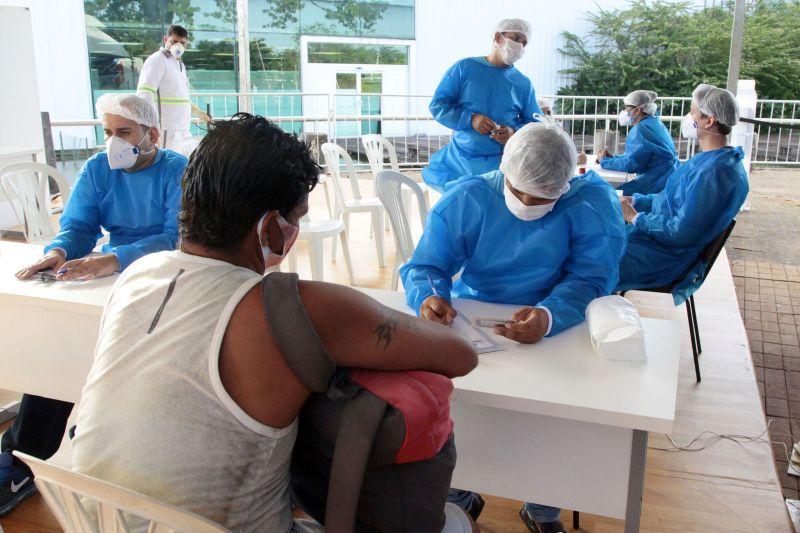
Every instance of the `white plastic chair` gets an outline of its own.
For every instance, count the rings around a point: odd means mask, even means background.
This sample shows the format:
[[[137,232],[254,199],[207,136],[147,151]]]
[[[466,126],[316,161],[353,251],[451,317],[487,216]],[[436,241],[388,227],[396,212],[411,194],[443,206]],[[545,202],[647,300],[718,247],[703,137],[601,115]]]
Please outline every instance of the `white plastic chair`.
[[[400,173],[400,169],[395,148],[391,142],[380,134],[366,134],[361,137],[373,176],[377,178],[378,173],[385,169],[384,156],[384,151],[388,152],[389,160],[389,169]],[[410,209],[411,205],[411,191],[407,189],[403,189],[403,201],[407,214],[408,218],[411,218]],[[429,187],[423,182],[415,180],[419,187],[423,193],[426,207],[429,209],[430,204],[429,193]]]
[[[334,218],[342,217],[345,227],[345,231],[349,233],[349,213],[366,212],[371,213],[373,235],[375,240],[379,266],[384,268],[384,208],[378,196],[368,197],[362,196],[360,190],[354,164],[348,153],[338,145],[333,143],[324,143],[321,147],[328,170],[333,179],[335,197]],[[341,174],[340,161],[344,161],[344,166],[351,186],[352,198],[346,197],[341,181]],[[333,244],[333,256],[335,260],[336,248],[336,240]]]
[[[411,230],[411,226],[404,199],[407,193],[416,197],[420,215],[420,224],[424,231],[427,217],[427,208],[423,190],[417,182],[409,177],[397,172],[389,170],[385,170],[378,173],[376,177],[376,189],[378,196],[384,205],[388,214],[392,228],[396,247],[395,263],[393,269],[391,284],[391,290],[397,290],[399,278],[399,268],[411,258],[415,248],[415,244]]]
[[[338,219],[312,220],[306,215],[301,219],[298,240],[303,240],[307,242],[311,268],[311,276],[313,281],[323,281],[323,241],[327,238],[335,239],[338,235],[342,245],[344,257],[351,285],[355,285],[346,231],[343,221]],[[294,247],[289,252],[288,261],[290,271],[296,271],[296,248]]]
[[[70,194],[71,189],[67,179],[56,169],[42,163],[26,162],[8,165],[0,169],[0,182],[5,193],[23,230],[24,236],[28,242],[49,242],[56,233],[51,222],[52,208],[49,181],[48,177],[52,177],[58,185],[62,199],[62,205],[66,207]]]
[[[148,531],[162,533],[224,533],[228,530],[198,515],[158,501],[149,497],[107,482],[62,468],[14,450],[14,455],[26,463],[33,472],[35,483],[50,509],[64,530],[69,533],[110,532],[117,533],[138,530],[138,524],[129,524],[131,516],[150,522]]]

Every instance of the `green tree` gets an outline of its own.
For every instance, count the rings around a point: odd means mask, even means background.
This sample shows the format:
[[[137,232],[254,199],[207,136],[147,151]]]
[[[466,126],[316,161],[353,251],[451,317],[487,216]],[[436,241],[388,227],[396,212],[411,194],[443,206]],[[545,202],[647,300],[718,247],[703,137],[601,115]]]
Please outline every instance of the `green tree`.
[[[688,95],[698,83],[705,82],[725,86],[727,74],[733,2],[706,9],[694,9],[688,2],[673,3],[662,0],[635,0],[624,10],[600,10],[587,15],[592,27],[585,39],[568,32],[562,33],[565,45],[558,51],[573,61],[573,66],[563,72],[571,76],[571,84],[558,90],[560,94],[585,95],[622,95],[636,89],[651,89],[663,95]],[[743,56],[740,77],[755,79],[758,93],[763,98],[800,99],[800,59],[797,52],[800,47],[800,5],[799,1],[757,0],[748,6]]]
[[[283,27],[290,23],[295,24],[300,20],[300,13],[306,5],[310,4],[321,10],[330,24],[317,24],[307,28],[303,28],[303,33],[310,34],[339,35],[343,32],[338,28],[345,28],[349,35],[363,36],[368,35],[382,18],[387,5],[345,0],[329,1],[307,0],[266,0],[266,7],[263,11],[270,17],[272,26]]]

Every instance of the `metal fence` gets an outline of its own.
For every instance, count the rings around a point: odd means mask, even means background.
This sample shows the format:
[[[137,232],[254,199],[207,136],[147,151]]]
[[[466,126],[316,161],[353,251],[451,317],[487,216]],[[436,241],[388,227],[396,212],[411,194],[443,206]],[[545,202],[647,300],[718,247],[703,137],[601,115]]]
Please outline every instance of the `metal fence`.
[[[295,92],[280,93],[193,93],[190,98],[202,109],[208,109],[214,118],[228,118],[241,109],[269,117],[287,131],[294,132],[308,143],[318,162],[324,164],[319,147],[325,142],[337,142],[350,153],[360,170],[367,169],[367,160],[360,138],[367,133],[381,133],[395,145],[400,165],[406,168],[420,168],[427,164],[431,155],[449,142],[452,131],[433,120],[428,110],[431,95],[415,95],[356,93],[315,94]],[[622,107],[622,96],[545,96],[554,103],[554,117],[572,137],[579,151],[593,153],[605,146],[618,153],[624,151],[625,138],[629,128],[618,124],[617,116]],[[771,165],[800,165],[800,132],[787,127],[800,124],[800,101],[763,100],[758,102],[755,118],[773,125],[755,125],[752,163]],[[670,131],[680,158],[684,160],[693,155],[696,149],[694,141],[680,137],[680,121],[689,111],[691,99],[687,97],[662,97],[657,101],[662,119]],[[100,120],[79,120],[75,121],[53,121],[54,143],[60,160],[85,159],[102,139],[102,131],[96,127],[94,139],[81,139],[67,143],[60,129],[70,126],[99,126]],[[204,135],[204,128],[196,123],[191,127],[195,135]]]

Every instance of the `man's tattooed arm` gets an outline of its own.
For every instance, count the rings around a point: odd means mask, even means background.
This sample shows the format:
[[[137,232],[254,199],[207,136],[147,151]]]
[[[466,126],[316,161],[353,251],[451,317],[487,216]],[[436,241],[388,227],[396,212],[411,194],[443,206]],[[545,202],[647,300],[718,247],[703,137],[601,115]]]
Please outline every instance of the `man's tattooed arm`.
[[[395,335],[398,326],[403,326],[411,330],[415,330],[413,318],[391,310],[387,310],[384,314],[384,321],[372,331],[377,336],[376,345],[383,343],[383,349],[386,350]]]

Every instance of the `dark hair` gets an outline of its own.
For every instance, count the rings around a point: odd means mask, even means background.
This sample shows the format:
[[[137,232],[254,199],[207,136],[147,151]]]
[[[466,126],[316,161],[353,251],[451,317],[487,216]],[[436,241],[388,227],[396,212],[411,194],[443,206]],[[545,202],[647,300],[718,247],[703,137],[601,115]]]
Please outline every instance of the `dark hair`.
[[[209,126],[207,134],[193,153],[183,177],[182,206],[179,216],[181,237],[203,246],[220,249],[232,249],[239,245],[255,223],[265,212],[277,209],[285,218],[317,184],[320,167],[314,162],[306,145],[293,134],[288,134],[266,118],[239,112],[229,120],[214,121]]]
[[[187,30],[183,27],[179,25],[169,25],[167,32],[167,36],[173,35],[179,37],[184,38],[188,38],[188,34]]]

